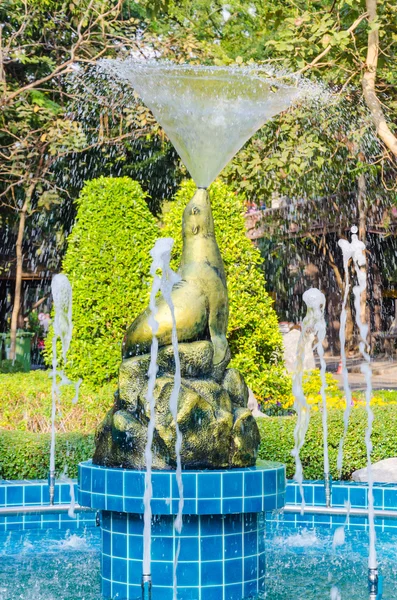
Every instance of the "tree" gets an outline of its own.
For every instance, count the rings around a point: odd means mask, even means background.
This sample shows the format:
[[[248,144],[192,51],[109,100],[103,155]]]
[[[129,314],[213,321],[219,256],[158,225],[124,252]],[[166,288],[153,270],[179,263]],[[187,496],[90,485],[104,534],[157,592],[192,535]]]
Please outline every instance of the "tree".
[[[210,196],[217,240],[225,266],[229,296],[229,317],[228,340],[232,356],[231,366],[239,369],[258,397],[263,398],[268,396],[279,397],[288,389],[289,381],[284,372],[282,361],[282,339],[278,327],[278,319],[273,307],[273,301],[266,291],[260,252],[253,245],[246,235],[243,213],[243,200],[218,179],[210,188]],[[182,237],[181,226],[183,209],[194,194],[195,186],[192,181],[185,181],[164,216],[163,237],[174,237],[173,260],[174,269],[178,267],[182,248]]]
[[[145,194],[138,183],[126,178],[100,178],[86,183],[77,201],[77,218],[68,240],[68,247],[63,261],[62,270],[69,278],[73,291],[73,314],[74,330],[68,357],[67,373],[74,379],[81,377],[87,382],[99,385],[105,381],[116,378],[121,360],[121,344],[126,328],[146,306],[150,290],[150,252],[159,233],[155,219],[150,212],[145,201]]]
[[[23,260],[23,243],[27,219],[39,212],[47,212],[60,202],[64,191],[55,178],[55,166],[61,157],[87,148],[87,136],[79,121],[70,117],[67,110],[68,95],[64,78],[81,66],[87,65],[115,49],[115,39],[120,44],[131,45],[137,22],[126,12],[126,3],[121,0],[84,0],[76,4],[50,0],[5,0],[0,7],[0,75],[0,205],[4,211],[10,213],[16,227],[16,271],[15,294],[11,325],[11,358],[15,357],[16,332],[20,301]],[[96,139],[96,144],[108,141]]]

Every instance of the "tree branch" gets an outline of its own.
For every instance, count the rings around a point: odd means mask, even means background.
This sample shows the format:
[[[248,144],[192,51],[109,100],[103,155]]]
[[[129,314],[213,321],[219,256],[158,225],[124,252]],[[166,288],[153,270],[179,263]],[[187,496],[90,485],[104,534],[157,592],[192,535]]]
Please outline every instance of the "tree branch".
[[[317,65],[318,62],[328,54],[333,47],[330,43],[314,60],[309,63],[304,67],[298,71],[298,75],[299,74],[303,73]],[[347,31],[352,34],[358,26],[364,19],[368,17],[369,13],[367,12],[356,19],[356,21],[349,27]]]

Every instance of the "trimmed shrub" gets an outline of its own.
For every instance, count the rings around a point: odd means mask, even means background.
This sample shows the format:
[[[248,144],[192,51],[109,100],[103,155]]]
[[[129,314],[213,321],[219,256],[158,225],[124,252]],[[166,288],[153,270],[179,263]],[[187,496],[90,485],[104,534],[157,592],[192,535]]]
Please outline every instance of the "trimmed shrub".
[[[291,479],[295,470],[295,464],[291,452],[294,445],[293,434],[296,422],[296,417],[271,417],[257,419],[261,435],[261,443],[259,453],[260,459],[277,460],[287,465],[287,477]],[[372,461],[376,462],[383,459],[397,456],[397,409],[395,405],[374,407],[375,418],[372,437],[373,445]],[[344,447],[344,457],[342,479],[349,479],[354,471],[366,466],[365,432],[367,427],[367,414],[363,408],[358,408],[351,413],[348,433]],[[300,453],[305,479],[323,479],[323,448],[322,417],[321,412],[316,412],[312,415],[305,443]],[[333,478],[338,479],[339,475],[336,468],[336,464],[340,438],[343,432],[343,410],[332,409],[329,413],[328,425],[329,429],[329,448],[330,468]]]
[[[273,306],[273,299],[266,293],[261,254],[247,237],[243,215],[243,200],[221,181],[217,181],[210,187],[211,203],[216,229],[216,237],[224,262],[227,279],[230,309],[228,339],[232,355],[232,366],[240,370],[258,398],[273,397],[282,398],[290,389],[290,381],[284,372],[282,362],[282,338],[278,328],[278,321]],[[182,248],[182,236],[181,227],[183,210],[195,192],[195,184],[191,181],[186,181],[182,185],[164,218],[163,236],[174,238],[173,265],[175,269],[179,264]]]
[[[50,434],[37,434],[26,432],[0,430],[0,479],[46,479],[49,473],[50,453]],[[57,434],[56,441],[56,476],[58,477],[66,471],[68,476],[73,478],[77,477],[77,464],[92,457],[94,450],[94,436],[75,433],[68,434]]]
[[[38,433],[46,433],[51,431],[51,411],[52,403],[50,371],[33,371],[28,373],[8,374],[0,374],[0,428],[11,430],[28,431]],[[92,433],[103,419],[112,402],[112,396],[115,390],[115,383],[106,383],[99,388],[95,388],[83,381],[80,387],[78,403],[73,403],[75,392],[74,386],[62,386],[60,402],[56,417],[56,429],[60,432],[71,432]]]
[[[148,303],[150,278],[149,273],[151,261],[149,253],[159,233],[155,219],[149,210],[145,201],[146,196],[139,184],[126,177],[120,178],[100,178],[87,182],[77,201],[78,210],[75,224],[68,240],[68,246],[62,267],[63,271],[69,278],[73,291],[73,336],[68,356],[67,374],[73,379],[80,377],[85,381],[97,385],[116,377],[121,359],[121,344],[126,328]]]

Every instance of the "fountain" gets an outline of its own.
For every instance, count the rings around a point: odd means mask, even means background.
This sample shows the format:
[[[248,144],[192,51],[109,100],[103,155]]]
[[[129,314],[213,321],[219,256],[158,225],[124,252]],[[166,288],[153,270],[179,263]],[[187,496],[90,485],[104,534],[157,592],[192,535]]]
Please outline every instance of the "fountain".
[[[247,407],[248,391],[242,374],[228,367],[230,353],[226,337],[228,318],[228,296],[222,259],[217,245],[207,187],[239,149],[266,120],[289,107],[302,91],[257,69],[183,66],[160,63],[137,63],[133,61],[104,60],[101,67],[108,73],[131,83],[167,133],[199,188],[185,209],[183,217],[183,249],[178,278],[173,276],[165,260],[153,262],[153,276],[161,265],[163,282],[171,278],[171,285],[161,285],[156,278],[150,307],[134,319],[124,338],[122,361],[114,404],[97,433],[94,458],[79,465],[79,504],[101,510],[102,544],[102,592],[105,598],[133,599],[140,598],[194,600],[239,600],[256,597],[264,592],[264,512],[284,506],[285,468],[279,463],[256,464],[259,436],[258,426]],[[177,388],[177,412],[169,403]],[[169,249],[161,253],[169,261]]]

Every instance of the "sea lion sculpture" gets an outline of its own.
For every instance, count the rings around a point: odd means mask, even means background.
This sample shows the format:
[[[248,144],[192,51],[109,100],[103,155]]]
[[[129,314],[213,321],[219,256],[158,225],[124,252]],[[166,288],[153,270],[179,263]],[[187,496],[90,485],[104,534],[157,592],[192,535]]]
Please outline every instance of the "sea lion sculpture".
[[[225,361],[229,352],[226,336],[228,321],[228,299],[225,272],[221,255],[215,237],[214,225],[208,191],[199,188],[184,210],[182,228],[183,248],[179,272],[182,280],[174,285],[172,292],[178,338],[179,343],[210,339],[214,348],[213,362],[215,367]],[[151,346],[153,333],[149,323],[150,310],[146,309],[141,315],[137,317],[128,329],[123,344],[123,359],[149,352]],[[157,303],[156,321],[160,324],[156,335],[160,348],[171,344],[172,330],[172,319],[168,304],[161,296]]]
[[[214,226],[208,192],[200,188],[186,207],[183,216],[183,248],[179,272],[180,280],[173,286],[171,294],[175,313],[181,374],[181,384],[178,399],[178,424],[182,435],[181,460],[184,469],[247,467],[255,464],[260,439],[258,427],[247,406],[248,389],[241,374],[234,369],[227,369],[230,353],[226,337],[228,321],[228,297],[223,262],[215,239]],[[139,469],[146,467],[145,450],[150,409],[147,397],[150,355],[153,333],[149,323],[150,312],[148,308],[136,318],[128,329],[123,342],[122,361],[119,372],[119,384],[114,404],[96,434],[96,447],[93,463],[106,466]],[[156,302],[158,310],[155,317],[159,325],[156,335],[160,346],[157,359],[158,371],[154,393],[156,404],[156,422],[153,441],[153,469],[176,468],[175,448],[176,434],[175,424],[169,409],[169,401],[174,385],[175,364],[172,344],[172,317],[169,307],[161,295]]]

